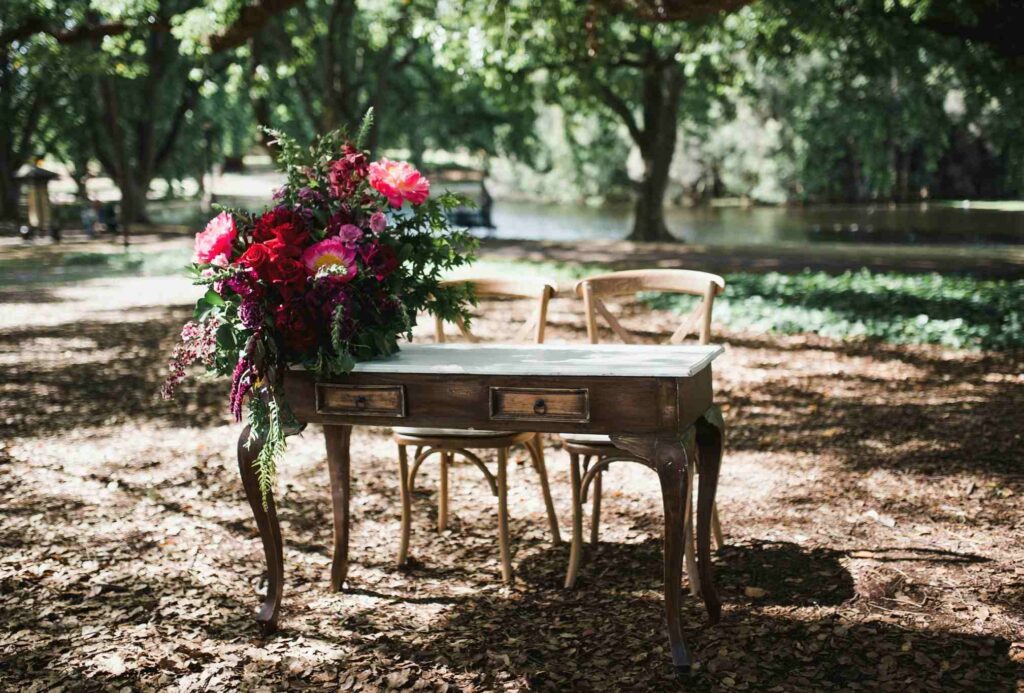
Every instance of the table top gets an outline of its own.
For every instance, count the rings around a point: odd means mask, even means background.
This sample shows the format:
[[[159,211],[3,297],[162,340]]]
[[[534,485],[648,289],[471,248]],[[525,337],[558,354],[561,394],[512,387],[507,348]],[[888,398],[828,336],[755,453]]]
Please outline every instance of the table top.
[[[694,376],[725,350],[719,345],[693,345],[681,346],[605,344],[601,345],[536,345],[460,344],[404,344],[398,353],[390,357],[357,363],[353,373],[388,373],[555,376],[612,377],[653,377],[684,378]]]

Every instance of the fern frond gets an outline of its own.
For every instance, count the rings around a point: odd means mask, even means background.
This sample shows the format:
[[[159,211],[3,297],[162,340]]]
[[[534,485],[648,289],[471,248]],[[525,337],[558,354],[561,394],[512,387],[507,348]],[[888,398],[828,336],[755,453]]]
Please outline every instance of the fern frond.
[[[355,146],[360,149],[363,149],[372,127],[374,120],[374,110],[371,106],[364,116],[359,128],[355,141]]]

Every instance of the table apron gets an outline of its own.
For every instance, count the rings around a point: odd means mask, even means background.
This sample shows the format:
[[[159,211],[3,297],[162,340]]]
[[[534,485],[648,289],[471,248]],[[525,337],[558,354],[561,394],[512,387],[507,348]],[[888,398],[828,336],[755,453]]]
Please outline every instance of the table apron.
[[[708,366],[689,378],[583,376],[486,375],[382,373],[359,373],[324,379],[306,371],[287,371],[284,380],[285,398],[299,422],[332,425],[377,425],[574,433],[682,435],[712,404],[712,369]],[[368,397],[354,397],[347,391],[334,398],[344,406],[357,400],[360,407],[370,403],[366,411],[331,411],[324,396],[326,384],[367,389]],[[528,406],[532,390],[536,390],[536,410]],[[507,401],[520,409],[510,412],[500,406]],[[396,387],[400,388],[400,397],[383,398]],[[384,414],[377,402],[392,403]]]

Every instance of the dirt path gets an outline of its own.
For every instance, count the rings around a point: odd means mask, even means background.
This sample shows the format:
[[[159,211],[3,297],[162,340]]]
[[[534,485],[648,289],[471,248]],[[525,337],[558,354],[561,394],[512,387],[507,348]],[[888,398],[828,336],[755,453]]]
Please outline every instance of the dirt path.
[[[518,581],[513,589],[500,586],[494,501],[474,467],[455,468],[450,531],[436,534],[434,486],[428,469],[414,502],[413,568],[394,571],[398,517],[395,450],[386,429],[359,430],[354,437],[354,528],[350,591],[334,595],[327,590],[331,525],[322,441],[315,429],[292,441],[280,488],[287,580],[281,632],[263,643],[250,620],[261,586],[261,553],[240,488],[231,448],[239,427],[226,420],[226,384],[206,381],[189,388],[178,405],[155,399],[164,357],[186,312],[190,289],[182,279],[102,280],[3,297],[0,325],[0,686],[6,690],[387,690],[930,690],[1013,691],[1024,677],[1024,444],[1020,422],[1024,392],[1021,357],[950,352],[932,348],[845,347],[819,339],[721,333],[729,351],[714,371],[730,428],[719,501],[728,543],[715,560],[726,609],[721,625],[709,627],[697,600],[684,599],[685,634],[701,666],[687,682],[671,678],[660,600],[660,514],[656,479],[641,466],[615,466],[607,477],[602,542],[585,563],[577,591],[561,589],[568,547],[548,545],[538,484],[526,465],[513,467],[510,504]],[[546,454],[564,534],[570,519],[566,458],[550,438]],[[552,307],[554,340],[580,340],[583,327],[574,304],[559,298]],[[520,304],[489,304],[477,331],[497,333],[526,311]],[[670,331],[669,315],[630,318],[652,336]]]

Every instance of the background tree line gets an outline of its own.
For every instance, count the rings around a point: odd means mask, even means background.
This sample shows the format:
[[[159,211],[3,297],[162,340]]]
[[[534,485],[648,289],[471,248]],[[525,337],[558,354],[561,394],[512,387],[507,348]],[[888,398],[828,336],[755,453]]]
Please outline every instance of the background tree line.
[[[62,160],[81,185],[94,172],[109,176],[122,192],[122,218],[146,221],[146,194],[154,178],[201,178],[211,161],[234,160],[261,142],[259,125],[277,127],[300,137],[356,122],[371,105],[377,114],[370,144],[407,149],[416,161],[435,148],[498,156],[536,173],[538,194],[550,189],[594,196],[631,195],[635,206],[634,239],[667,240],[663,211],[667,201],[737,194],[767,202],[1019,196],[1024,185],[1020,130],[1023,1],[1019,0],[707,0],[555,0],[539,3],[522,0],[128,0],[5,0],[0,12],[0,217],[16,212],[14,174],[21,165],[43,154]]]

